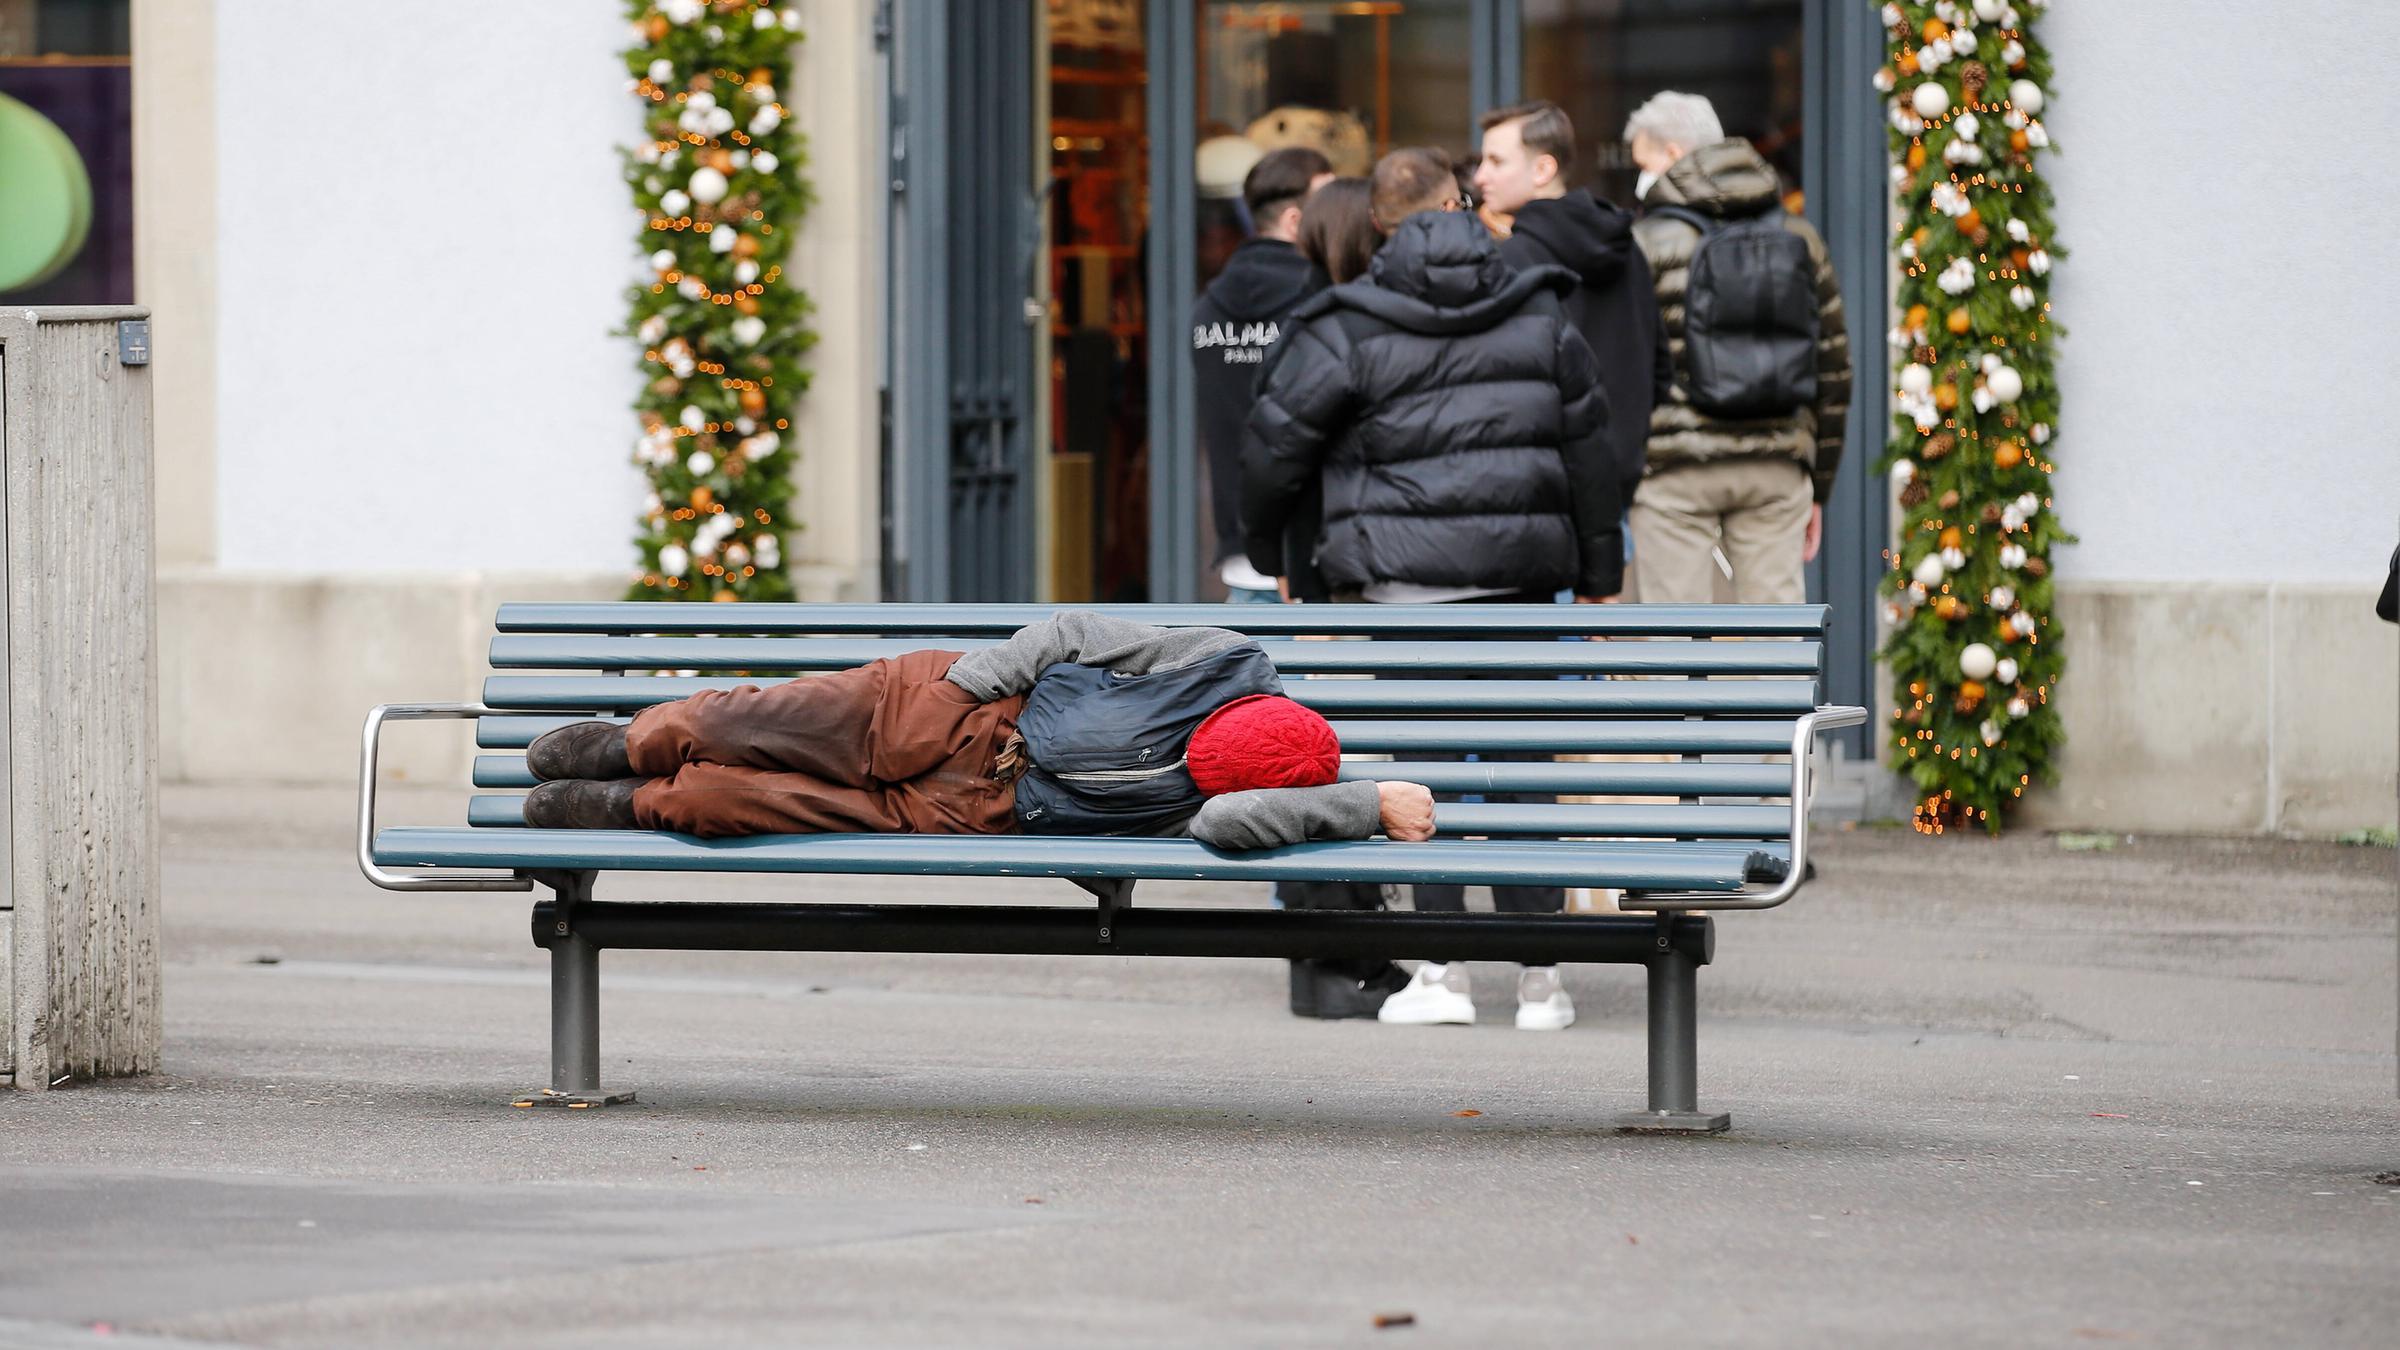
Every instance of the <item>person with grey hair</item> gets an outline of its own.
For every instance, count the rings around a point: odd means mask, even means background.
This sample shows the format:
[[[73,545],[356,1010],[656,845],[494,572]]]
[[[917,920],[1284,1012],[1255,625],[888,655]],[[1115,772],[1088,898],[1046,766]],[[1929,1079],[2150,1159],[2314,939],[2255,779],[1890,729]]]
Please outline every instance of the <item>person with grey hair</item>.
[[[1655,95],[1632,114],[1625,129],[1645,213],[1633,233],[1650,266],[1674,368],[1672,387],[1650,416],[1646,473],[1629,510],[1637,598],[1648,602],[1705,603],[1713,597],[1714,554],[1721,551],[1732,572],[1733,597],[1740,603],[1797,603],[1805,598],[1803,567],[1819,549],[1824,508],[1839,469],[1852,375],[1840,289],[1822,237],[1783,203],[1776,172],[1747,140],[1726,136],[1714,107],[1700,95],[1668,91]]]

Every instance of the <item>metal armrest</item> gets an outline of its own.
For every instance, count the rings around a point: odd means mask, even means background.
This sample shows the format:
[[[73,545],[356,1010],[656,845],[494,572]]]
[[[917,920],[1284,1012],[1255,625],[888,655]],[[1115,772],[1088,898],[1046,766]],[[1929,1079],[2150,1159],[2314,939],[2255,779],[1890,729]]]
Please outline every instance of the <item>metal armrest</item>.
[[[399,891],[504,891],[521,892],[533,890],[533,881],[513,873],[484,873],[416,874],[389,872],[377,866],[373,858],[374,818],[378,783],[379,740],[383,724],[390,720],[436,720],[481,718],[496,711],[481,704],[464,703],[378,705],[368,714],[363,728],[358,820],[357,859],[362,872],[370,882],[385,889]]]
[[[1619,908],[1630,911],[1685,910],[1756,910],[1777,907],[1792,897],[1804,882],[1807,863],[1807,796],[1809,763],[1818,731],[1860,725],[1867,721],[1867,711],[1861,707],[1822,707],[1795,720],[1791,753],[1791,821],[1789,833],[1791,856],[1787,876],[1772,889],[1731,894],[1701,892],[1628,894],[1620,900]]]

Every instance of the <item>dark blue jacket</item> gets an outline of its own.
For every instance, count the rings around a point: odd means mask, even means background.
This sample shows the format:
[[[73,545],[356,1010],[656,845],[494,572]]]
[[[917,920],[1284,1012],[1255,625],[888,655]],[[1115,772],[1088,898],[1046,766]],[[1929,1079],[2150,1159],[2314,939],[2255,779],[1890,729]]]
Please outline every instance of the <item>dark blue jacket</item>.
[[[1029,694],[1018,723],[1030,765],[1016,785],[1015,802],[1020,827],[1027,833],[1078,835],[1156,835],[1176,833],[1205,801],[1186,767],[1187,745],[1200,722],[1223,705],[1251,694],[1281,694],[1282,685],[1267,654],[1254,643],[1243,643],[1187,665],[1138,676],[1066,661],[1045,668]]]

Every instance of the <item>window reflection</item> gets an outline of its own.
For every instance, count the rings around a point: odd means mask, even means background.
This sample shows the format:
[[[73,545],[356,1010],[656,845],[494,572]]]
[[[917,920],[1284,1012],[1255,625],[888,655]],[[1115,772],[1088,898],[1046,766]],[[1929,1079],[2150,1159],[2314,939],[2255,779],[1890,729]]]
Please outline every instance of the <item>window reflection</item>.
[[[1636,172],[1621,138],[1627,117],[1652,94],[1671,89],[1709,97],[1729,136],[1746,137],[1780,173],[1789,205],[1797,211],[1801,185],[1803,0],[1523,0],[1525,96],[1559,103],[1576,126],[1579,155],[1571,180],[1614,202],[1631,203]]]
[[[28,194],[11,203],[12,238],[0,242],[0,296],[12,304],[122,304],[134,301],[129,0],[0,0],[0,137],[8,141],[0,159],[39,155],[42,172],[33,188],[22,181],[1,190]],[[28,255],[53,240],[65,241],[57,253],[30,260]]]

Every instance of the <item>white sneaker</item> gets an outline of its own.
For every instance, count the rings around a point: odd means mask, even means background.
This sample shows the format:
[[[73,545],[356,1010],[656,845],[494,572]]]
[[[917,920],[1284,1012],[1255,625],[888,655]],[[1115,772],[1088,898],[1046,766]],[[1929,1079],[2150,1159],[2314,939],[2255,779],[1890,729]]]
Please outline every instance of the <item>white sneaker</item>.
[[[1472,1025],[1475,1019],[1467,972],[1462,964],[1452,962],[1443,967],[1430,964],[1419,967],[1408,985],[1386,998],[1376,1016],[1383,1024],[1420,1026],[1448,1024]]]
[[[1556,967],[1528,967],[1521,972],[1518,987],[1518,1006],[1515,1023],[1518,1030],[1547,1031],[1563,1030],[1575,1022],[1575,1010],[1571,998],[1562,988]]]

